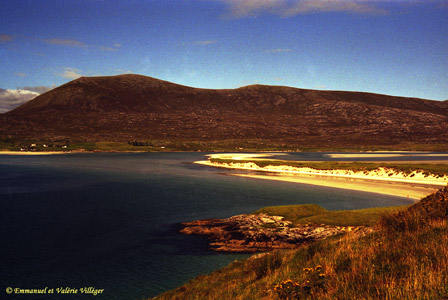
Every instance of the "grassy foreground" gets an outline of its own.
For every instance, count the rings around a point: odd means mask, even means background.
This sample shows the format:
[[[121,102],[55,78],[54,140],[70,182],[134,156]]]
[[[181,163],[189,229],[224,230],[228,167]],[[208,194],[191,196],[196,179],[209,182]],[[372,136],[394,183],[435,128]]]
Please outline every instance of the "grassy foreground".
[[[374,232],[364,236],[358,236],[350,234],[335,237],[303,247],[297,250],[277,251],[253,257],[244,261],[235,261],[230,265],[209,275],[199,276],[183,286],[158,296],[154,299],[317,299],[445,299],[448,295],[448,209],[448,188],[444,188],[405,209],[400,209],[394,213],[382,215],[373,226]],[[327,212],[310,205],[306,213],[291,212],[291,216],[296,216],[299,220],[305,218],[307,214],[323,214]],[[287,208],[283,207],[278,210],[287,214]],[[273,208],[266,208],[274,213]]]
[[[322,224],[340,226],[371,226],[381,218],[384,214],[393,213],[403,210],[409,206],[384,207],[353,210],[330,211],[314,204],[309,205],[291,205],[266,207],[258,210],[254,213],[266,213],[271,215],[282,216],[286,219],[293,222],[294,225],[299,224],[313,223],[314,224]]]

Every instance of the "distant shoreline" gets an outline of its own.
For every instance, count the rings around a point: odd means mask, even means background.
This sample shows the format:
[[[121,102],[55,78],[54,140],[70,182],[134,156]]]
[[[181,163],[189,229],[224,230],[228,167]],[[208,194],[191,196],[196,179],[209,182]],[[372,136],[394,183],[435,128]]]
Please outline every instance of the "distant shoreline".
[[[52,155],[63,154],[78,153],[80,152],[64,151],[0,151],[0,155]]]
[[[68,151],[0,151],[0,155],[21,155],[25,156],[46,155],[72,154],[89,153],[154,153],[156,152],[138,151],[130,151],[100,150],[89,151],[83,150],[70,150]]]

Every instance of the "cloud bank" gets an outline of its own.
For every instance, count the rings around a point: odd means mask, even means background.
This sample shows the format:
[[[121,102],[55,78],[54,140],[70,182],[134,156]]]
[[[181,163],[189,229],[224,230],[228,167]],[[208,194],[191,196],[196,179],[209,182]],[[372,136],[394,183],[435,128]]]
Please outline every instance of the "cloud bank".
[[[370,14],[383,15],[389,12],[379,7],[375,4],[390,2],[390,0],[220,0],[218,1],[223,2],[229,6],[230,12],[228,16],[235,18],[240,18],[258,15],[258,14],[269,13],[278,15],[284,17],[290,17],[301,14],[310,13],[317,13],[340,12],[362,14]],[[409,2],[411,1],[402,0],[402,2]]]
[[[4,113],[13,109],[33,99],[41,94],[46,92],[50,90],[55,87],[38,86],[33,87],[26,87],[15,89],[4,89],[0,88],[0,113]]]

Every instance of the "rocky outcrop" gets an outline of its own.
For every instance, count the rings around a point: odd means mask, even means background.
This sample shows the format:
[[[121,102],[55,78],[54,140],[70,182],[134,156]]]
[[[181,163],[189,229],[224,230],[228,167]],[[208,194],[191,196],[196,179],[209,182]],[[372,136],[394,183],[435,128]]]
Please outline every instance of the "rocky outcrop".
[[[265,214],[243,214],[224,219],[212,219],[195,221],[181,224],[185,227],[180,232],[187,234],[195,234],[208,236],[210,240],[210,245],[213,250],[229,252],[258,252],[269,251],[275,249],[287,249],[296,248],[306,243],[324,239],[331,236],[348,232],[356,232],[360,233],[370,230],[365,227],[351,227],[310,224],[306,224],[293,226],[292,222],[285,220],[280,216],[273,216]]]

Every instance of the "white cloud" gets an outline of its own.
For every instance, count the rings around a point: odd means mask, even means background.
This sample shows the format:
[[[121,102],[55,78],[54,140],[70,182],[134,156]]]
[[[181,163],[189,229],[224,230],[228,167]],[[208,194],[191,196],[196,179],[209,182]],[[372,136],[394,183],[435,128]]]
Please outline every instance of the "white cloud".
[[[290,17],[300,14],[321,12],[341,12],[367,14],[385,14],[389,13],[385,10],[376,6],[375,4],[389,2],[392,0],[218,0],[225,3],[229,6],[230,10],[229,16],[235,18],[239,18],[257,15],[264,13],[269,13],[279,15],[283,17]],[[415,2],[415,0],[402,0],[402,2]]]
[[[55,88],[57,86],[55,85],[54,85],[50,87],[46,86],[42,86],[26,87],[20,87],[17,89],[24,90],[34,92],[41,94],[42,94],[51,90]]]
[[[63,73],[59,74],[59,76],[69,79],[76,79],[81,77],[84,75],[82,75],[80,70],[72,68],[69,68],[65,67]]]
[[[385,10],[374,6],[370,4],[362,3],[364,1],[354,0],[350,1],[344,0],[321,0],[317,1],[311,0],[301,0],[303,1],[298,1],[292,6],[288,9],[282,13],[286,16],[292,16],[305,13],[318,12],[346,12],[350,13],[373,14],[386,14],[389,13]]]
[[[62,39],[56,38],[52,38],[50,39],[43,39],[44,42],[53,45],[65,46],[72,47],[81,47],[79,48],[87,47],[87,44],[84,43],[80,41],[69,39]]]
[[[13,109],[31,100],[40,95],[56,87],[54,86],[50,87],[44,86],[36,86],[34,87],[22,87],[15,89],[0,89],[0,113],[4,113]]]
[[[121,43],[115,43],[113,47],[103,46],[89,45],[83,42],[77,40],[71,39],[51,38],[49,39],[42,39],[40,40],[50,45],[63,46],[77,48],[86,48],[95,49],[103,51],[116,51],[123,46],[122,45]],[[0,42],[1,40],[1,35],[0,37]]]
[[[238,18],[250,16],[255,15],[261,12],[274,12],[280,8],[285,4],[285,0],[221,0],[230,5],[230,16]]]
[[[39,93],[27,90],[17,89],[16,90],[12,89],[0,89],[0,113],[4,113],[15,108],[16,107],[32,99],[33,99],[39,95]]]

